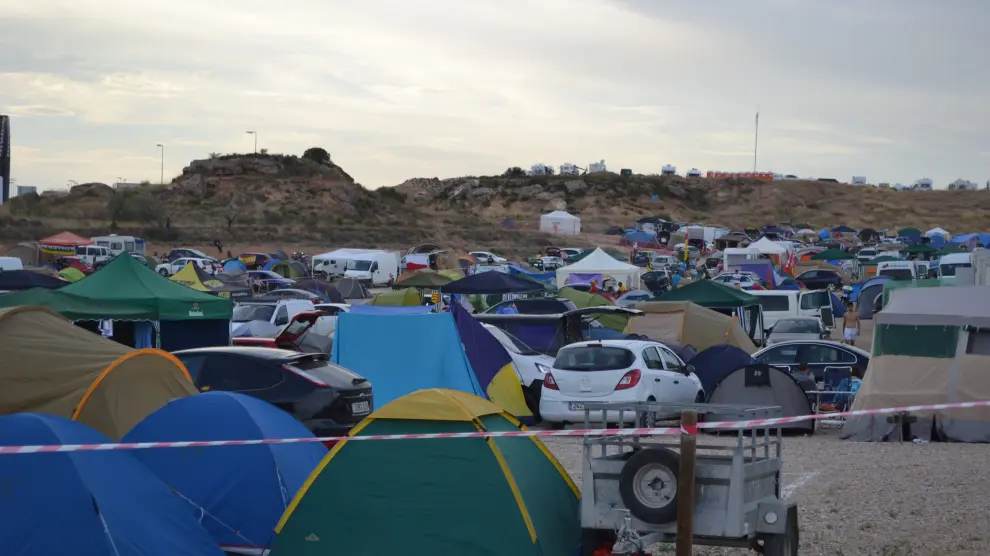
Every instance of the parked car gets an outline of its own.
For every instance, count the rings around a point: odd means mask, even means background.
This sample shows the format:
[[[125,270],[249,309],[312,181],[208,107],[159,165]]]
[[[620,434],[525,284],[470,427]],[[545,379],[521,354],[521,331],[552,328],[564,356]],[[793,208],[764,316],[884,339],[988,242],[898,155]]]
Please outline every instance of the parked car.
[[[644,267],[648,266],[651,262],[650,253],[646,252],[638,252],[633,256],[632,264],[640,267]]]
[[[60,271],[66,268],[74,268],[86,275],[92,274],[95,270],[93,266],[82,261],[79,256],[63,256],[56,259],[53,263],[56,268]]]
[[[768,346],[786,341],[801,340],[814,340],[827,339],[829,335],[820,318],[814,317],[790,317],[778,319],[772,327],[764,345]]]
[[[515,312],[522,314],[544,314],[549,315],[565,313],[578,308],[571,299],[563,298],[534,298],[532,299],[519,299],[503,301],[485,310],[484,313],[489,314],[497,314],[501,312],[511,312],[510,308],[514,308]]]
[[[282,288],[290,288],[295,282],[291,279],[285,278],[275,272],[262,270],[249,270],[248,275],[252,287],[260,291],[267,292]]]
[[[838,369],[844,371],[850,371],[854,368],[858,368],[865,372],[869,364],[870,354],[859,348],[838,342],[827,340],[799,340],[782,342],[762,348],[752,356],[758,361],[773,366],[783,368],[793,372],[800,368],[801,363],[806,363],[818,381],[823,381],[827,369]]]
[[[734,287],[737,285],[745,290],[752,289],[763,289],[763,283],[755,273],[747,272],[742,272],[737,275],[730,270],[729,272],[724,272],[716,276],[711,280],[721,283],[725,285]]]
[[[232,339],[232,344],[236,346],[248,346],[276,348],[292,351],[302,352],[307,350],[303,349],[302,343],[306,335],[322,316],[328,316],[325,312],[316,310],[303,312],[295,315],[286,327],[279,332],[277,336],[271,338],[263,337],[236,337]]]
[[[842,286],[842,278],[840,274],[832,270],[815,269],[804,272],[794,279],[804,285],[807,289],[812,290],[824,289],[830,291],[841,290]]]
[[[215,258],[210,256],[198,250],[189,248],[177,248],[169,251],[161,260],[165,262],[171,261],[182,258],[197,258],[210,260],[215,262],[219,261]]]
[[[483,251],[471,251],[469,254],[479,260],[483,264],[503,264],[507,262],[507,259],[491,252]]]
[[[174,260],[157,265],[155,271],[164,276],[172,276],[181,270],[189,263],[195,264],[205,271],[211,274],[216,274],[219,270],[213,261],[209,259],[197,258],[179,258]]]
[[[197,388],[202,391],[229,391],[238,392],[264,400],[292,414],[317,436],[342,436],[374,410],[372,386],[365,378],[330,362],[326,353],[307,353],[260,347],[226,346],[185,350],[174,352],[187,368]]]
[[[540,402],[540,412],[543,420],[561,426],[567,423],[583,422],[585,404],[589,402],[636,402],[657,401],[673,403],[704,402],[704,390],[692,366],[686,364],[671,350],[662,343],[636,340],[604,340],[570,344],[560,349],[550,371],[545,374]],[[623,414],[623,421],[633,423],[635,411]],[[617,412],[608,419],[619,420]]]
[[[672,286],[670,272],[666,269],[659,269],[644,273],[641,277],[641,282],[644,288],[654,294],[659,294],[670,290]]]
[[[265,297],[283,299],[296,299],[309,300],[315,304],[322,300],[321,296],[317,295],[312,292],[305,290],[289,288],[274,289],[265,294]]]
[[[262,253],[243,253],[238,256],[238,259],[250,270],[261,270],[272,258],[270,255]]]
[[[499,341],[509,354],[520,380],[527,405],[538,420],[540,418],[539,405],[544,377],[550,370],[554,362],[553,358],[538,352],[508,332],[489,324],[482,325]]]

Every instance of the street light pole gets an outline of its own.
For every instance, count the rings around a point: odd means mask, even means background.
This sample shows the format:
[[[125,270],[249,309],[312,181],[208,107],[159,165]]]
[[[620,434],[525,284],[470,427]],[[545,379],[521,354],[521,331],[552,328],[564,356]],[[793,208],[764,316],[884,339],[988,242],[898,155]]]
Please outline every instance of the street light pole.
[[[164,144],[156,144],[161,150],[161,165],[160,184],[164,184]]]
[[[258,135],[256,131],[246,131],[247,134],[250,134],[254,136],[254,152],[256,155],[258,151],[257,146],[257,137]]]

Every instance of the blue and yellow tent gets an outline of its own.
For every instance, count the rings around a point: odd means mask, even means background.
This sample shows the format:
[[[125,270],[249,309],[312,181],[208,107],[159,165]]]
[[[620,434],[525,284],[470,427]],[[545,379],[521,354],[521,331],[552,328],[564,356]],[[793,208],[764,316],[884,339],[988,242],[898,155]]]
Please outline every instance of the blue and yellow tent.
[[[380,441],[341,441],[330,451],[296,495],[277,526],[272,556],[322,556],[326,554],[426,554],[471,556],[509,555],[518,556],[573,556],[580,548],[579,491],[564,469],[537,437],[503,437]],[[352,430],[350,436],[521,430],[518,422],[495,404],[463,392],[435,389],[416,392],[390,403],[370,415]]]

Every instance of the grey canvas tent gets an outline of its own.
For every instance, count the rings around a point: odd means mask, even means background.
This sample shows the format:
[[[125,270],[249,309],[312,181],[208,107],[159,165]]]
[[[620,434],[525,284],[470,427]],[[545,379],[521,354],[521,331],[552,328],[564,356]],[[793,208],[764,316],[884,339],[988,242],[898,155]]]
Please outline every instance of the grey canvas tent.
[[[893,279],[883,276],[871,278],[864,283],[857,298],[856,310],[860,318],[868,320],[873,318],[874,312],[874,303],[877,297],[883,294],[884,284],[893,281]]]
[[[768,407],[780,406],[784,417],[808,415],[813,413],[810,401],[801,387],[788,371],[764,364],[756,363],[742,366],[730,372],[717,382],[712,390],[708,400],[709,404],[727,404]],[[784,430],[814,433],[815,423],[810,420],[780,425]]]
[[[372,297],[367,290],[358,280],[351,278],[343,278],[334,284],[336,288],[345,299],[369,299]]]
[[[918,405],[990,400],[990,375],[986,372],[990,363],[990,288],[979,286],[955,286],[938,288],[903,288],[892,291],[887,305],[874,318],[873,356],[853,405],[852,410],[882,409]],[[964,442],[990,442],[990,408],[967,408],[912,414],[913,419],[895,422],[885,415],[855,417],[846,420],[841,437],[858,441],[941,440]]]

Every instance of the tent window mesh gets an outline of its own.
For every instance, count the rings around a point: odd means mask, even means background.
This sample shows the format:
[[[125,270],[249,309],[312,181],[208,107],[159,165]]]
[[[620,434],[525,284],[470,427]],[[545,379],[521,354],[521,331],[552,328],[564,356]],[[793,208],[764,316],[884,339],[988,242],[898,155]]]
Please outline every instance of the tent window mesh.
[[[981,355],[990,355],[990,332],[978,331],[972,331],[968,333],[966,353],[968,354]]]
[[[874,350],[875,355],[896,355],[939,358],[954,358],[960,329],[956,327],[929,325],[916,326],[910,325],[879,325],[876,336],[877,340]]]

